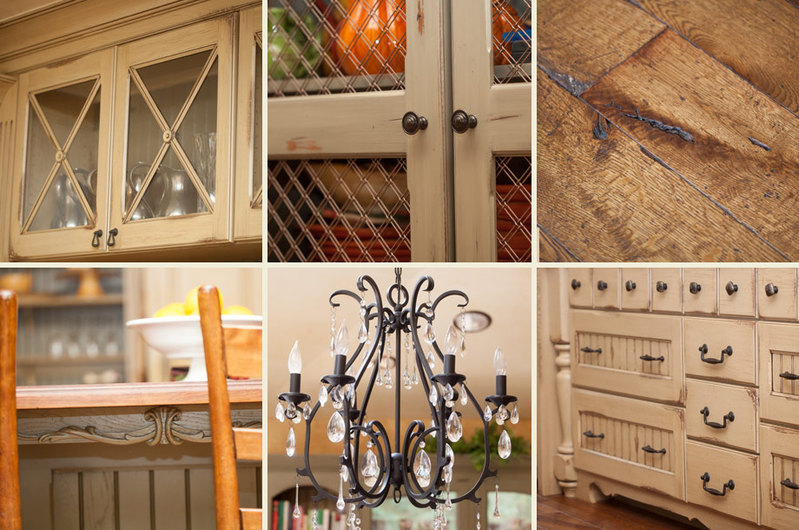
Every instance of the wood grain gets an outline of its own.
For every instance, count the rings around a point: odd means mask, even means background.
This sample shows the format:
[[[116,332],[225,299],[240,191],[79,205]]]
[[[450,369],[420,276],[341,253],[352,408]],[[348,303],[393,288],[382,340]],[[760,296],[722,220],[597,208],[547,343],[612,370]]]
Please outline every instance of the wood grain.
[[[576,257],[556,238],[548,232],[540,227],[538,227],[539,255],[539,261],[548,262],[571,262],[578,261]]]
[[[696,528],[669,518],[644,510],[620,499],[614,498],[599,503],[591,503],[578,499],[571,499],[560,495],[544,496],[538,495],[537,500],[537,518],[538,528],[545,529],[572,528],[600,528],[608,530],[624,529],[629,530],[655,530],[685,528]],[[673,517],[679,516],[669,514]]]
[[[750,84],[673,32],[668,30],[656,38],[637,54],[605,77],[583,95],[587,101],[608,114],[609,118],[665,163],[682,175],[789,258],[799,259],[799,240],[794,236],[799,229],[799,189],[796,185],[796,176],[799,172],[799,120],[788,110],[774,102]],[[689,142],[651,126],[646,122],[623,116],[635,114],[636,108],[643,117],[686,130],[694,140]],[[720,229],[711,229],[704,223],[683,217],[682,222],[691,227],[709,244],[719,244]],[[749,253],[750,261],[771,261],[778,258],[773,249],[761,255],[752,248],[740,250]],[[726,261],[741,255],[722,243],[725,248],[713,260]],[[770,146],[769,151],[750,143],[749,136]],[[700,207],[697,201],[691,201],[693,208]],[[613,100],[615,108],[607,106]]]
[[[539,71],[538,76],[538,223],[581,260],[590,261],[776,261],[784,258],[680,177],[643,154],[637,144],[619,130],[611,126],[607,140],[597,140],[592,133],[597,114],[587,105],[574,98]]]
[[[7,290],[0,290],[0,529],[5,530],[17,530],[21,529],[19,470],[19,458],[18,454],[15,379],[16,341],[17,337],[17,298],[15,293]]]
[[[673,28],[692,42],[751,82],[795,113],[799,113],[799,10],[784,0],[762,0],[743,2],[735,0],[636,0],[640,6]]]
[[[538,3],[537,11],[538,51],[538,65],[572,93],[578,95],[609,71],[627,58],[666,27],[664,25],[624,0],[554,0]]]

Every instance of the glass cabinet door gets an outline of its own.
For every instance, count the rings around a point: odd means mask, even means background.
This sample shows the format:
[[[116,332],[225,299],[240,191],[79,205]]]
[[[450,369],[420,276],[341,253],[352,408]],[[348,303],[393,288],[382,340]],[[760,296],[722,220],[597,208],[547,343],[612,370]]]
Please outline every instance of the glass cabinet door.
[[[110,231],[115,237],[108,244],[120,249],[194,242],[209,239],[218,240],[228,238],[226,221],[230,170],[229,152],[231,113],[231,22],[229,18],[206,22],[121,46],[118,53],[116,113],[127,118],[117,120]]]
[[[262,9],[258,7],[242,11],[240,15],[239,34],[237,117],[235,191],[235,218],[234,222],[235,238],[239,240],[250,238],[260,239],[263,232],[262,137],[262,82],[263,36],[261,26]]]
[[[21,76],[18,106],[18,151],[23,155],[18,157],[13,196],[20,206],[14,210],[19,212],[18,224],[11,236],[17,255],[83,253],[104,248],[102,235],[105,213],[104,200],[108,175],[108,160],[107,154],[111,53],[100,52],[59,67],[32,71]]]

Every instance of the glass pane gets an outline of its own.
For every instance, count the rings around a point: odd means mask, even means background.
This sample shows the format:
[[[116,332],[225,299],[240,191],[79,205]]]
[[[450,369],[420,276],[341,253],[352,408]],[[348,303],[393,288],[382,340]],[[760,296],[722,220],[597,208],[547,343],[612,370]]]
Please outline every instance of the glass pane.
[[[95,83],[95,79],[81,83],[37,94],[35,97],[42,108],[43,112],[59,143],[63,147]]]
[[[100,92],[98,91],[66,155],[68,161],[81,187],[83,193],[91,208],[91,212],[96,212],[96,202],[98,159],[100,112]]]
[[[29,107],[27,144],[26,149],[26,162],[24,176],[24,191],[23,218],[26,222],[39,195],[43,192],[42,188],[55,163],[55,155],[56,151],[33,108]]]
[[[532,258],[532,228],[531,157],[495,157],[496,169],[497,256],[499,261],[529,262]]]
[[[137,69],[138,73],[162,114],[171,128],[173,125],[178,113],[187,99],[192,88],[199,77],[202,69],[211,53],[209,50]]]
[[[163,142],[162,132],[146,104],[135,84],[131,81],[130,86],[126,176],[125,197],[125,210],[128,211],[131,206],[131,202],[140,188],[149,168],[153,162]]]
[[[208,212],[207,208],[202,200],[188,175],[175,154],[171,146],[158,168],[132,218],[135,220],[186,215],[191,213]],[[142,172],[146,174],[146,168]]]
[[[269,259],[275,261],[410,261],[410,197],[408,192],[405,159],[381,159],[305,160],[274,160],[268,162],[268,237]]]
[[[217,90],[218,82],[216,59],[202,86],[177,132],[177,138],[204,186],[213,199],[215,192],[217,101]]]
[[[532,77],[531,64],[531,52],[532,48],[531,25],[532,15],[531,0],[492,0],[493,5],[492,14],[494,73],[494,83],[531,82]]]
[[[253,154],[252,159],[252,194],[251,199],[256,196],[258,191],[262,186],[262,50],[260,45],[256,43],[254,105],[253,143],[252,150]]]
[[[88,221],[74,188],[68,178],[62,163],[59,167],[58,173],[46,194],[43,202],[35,216],[29,231],[78,227],[87,225]]]
[[[406,46],[405,2],[400,0],[268,0],[267,24],[268,32],[267,69],[269,96],[282,96],[404,89],[404,73]]]

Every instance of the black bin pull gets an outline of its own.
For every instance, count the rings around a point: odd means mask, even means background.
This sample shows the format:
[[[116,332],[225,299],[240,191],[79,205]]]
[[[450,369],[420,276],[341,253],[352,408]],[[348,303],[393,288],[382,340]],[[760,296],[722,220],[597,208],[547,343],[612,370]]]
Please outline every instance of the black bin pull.
[[[787,371],[786,372],[780,373],[778,377],[793,381],[795,380],[799,380],[799,374],[795,374]]]
[[[727,427],[728,421],[733,422],[735,418],[733,411],[729,412],[723,416],[723,423],[713,422],[708,422],[708,417],[710,413],[709,409],[706,405],[700,412],[703,416],[703,420],[706,425],[712,428],[723,429]]]
[[[799,484],[795,483],[789,478],[786,478],[781,481],[780,482],[781,485],[789,488],[795,490],[799,490]]]
[[[666,449],[664,448],[657,450],[651,447],[650,445],[647,445],[640,448],[644,451],[651,454],[666,454]]]
[[[583,435],[589,438],[604,439],[605,436],[604,433],[595,434],[590,430],[588,430],[583,433]]]
[[[700,357],[701,361],[710,364],[719,364],[723,362],[725,355],[729,356],[733,356],[733,348],[729,345],[721,351],[721,355],[720,358],[716,358],[706,357],[708,352],[708,348],[706,344],[703,344],[699,349],[701,355]]]
[[[720,491],[716,489],[707,487],[707,484],[710,480],[710,476],[706,471],[700,478],[703,483],[703,489],[707,492],[713,495],[718,496],[725,496],[728,490],[734,490],[735,485],[732,479],[727,482],[723,484],[723,489]]]
[[[666,357],[662,356],[656,357],[648,355],[641,355],[639,358],[644,361],[651,361],[664,362]]]
[[[603,349],[599,348],[593,349],[589,347],[585,346],[587,347],[583,347],[579,350],[585,353],[594,353],[601,354]]]

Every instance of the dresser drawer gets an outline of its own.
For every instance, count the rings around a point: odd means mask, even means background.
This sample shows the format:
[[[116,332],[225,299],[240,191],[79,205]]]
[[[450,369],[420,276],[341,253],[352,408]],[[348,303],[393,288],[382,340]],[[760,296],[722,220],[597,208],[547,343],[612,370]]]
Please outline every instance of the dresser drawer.
[[[583,268],[585,269],[568,269],[567,277],[568,283],[569,303],[571,307],[583,307],[588,308],[592,307],[592,294],[593,290],[591,269]]]
[[[788,269],[762,268],[757,270],[757,293],[758,313],[761,318],[786,319],[797,320],[797,302],[796,298],[797,282],[796,269]]]
[[[761,418],[799,426],[799,325],[763,323],[758,323],[759,352],[760,370]]]
[[[799,528],[799,431],[768,425],[760,425],[761,445],[761,479],[760,484],[762,499],[762,524],[775,528]]]
[[[593,305],[597,308],[607,308],[618,309],[620,306],[620,271],[616,268],[596,268],[592,270],[593,292]]]
[[[757,443],[758,424],[757,403],[757,389],[747,388],[723,384],[686,379],[686,431],[688,436],[702,441],[729,446],[756,452],[758,448]]]
[[[681,269],[665,269],[655,268],[651,270],[651,282],[652,310],[658,312],[682,312],[682,290]]]
[[[758,457],[729,449],[720,448],[697,442],[687,441],[686,446],[686,502],[701,505],[757,524],[758,518],[757,502],[758,500]]]
[[[574,385],[606,390],[663,401],[682,402],[683,363],[680,316],[642,315],[593,311],[571,310],[571,334],[573,347],[572,362],[572,381]]]
[[[701,268],[703,269],[684,269],[683,274],[683,309],[685,313],[717,314],[716,275],[715,269]]]
[[[647,311],[649,308],[650,297],[649,284],[649,271],[646,269],[634,269],[626,268],[621,270],[621,305],[622,309]]]
[[[751,268],[747,269],[731,268],[720,268],[718,272],[719,310],[720,315],[755,317],[755,270]]]
[[[755,343],[755,324],[751,321],[742,321],[700,318],[684,318],[685,372],[690,375],[757,385]]]
[[[683,410],[655,403],[645,402],[583,390],[574,390],[572,397],[572,417],[575,440],[575,467],[589,471],[630,484],[650,489],[683,499]]]

